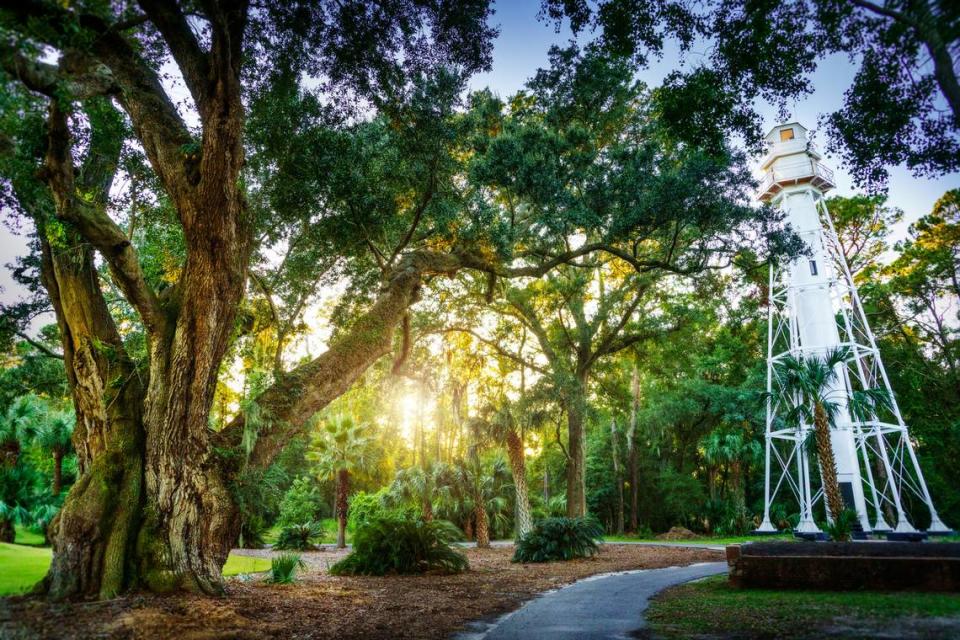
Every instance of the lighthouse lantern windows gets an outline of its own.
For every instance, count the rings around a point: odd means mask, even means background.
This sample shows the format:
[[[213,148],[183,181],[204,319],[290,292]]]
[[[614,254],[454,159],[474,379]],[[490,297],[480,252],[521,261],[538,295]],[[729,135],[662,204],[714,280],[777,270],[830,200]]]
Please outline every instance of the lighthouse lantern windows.
[[[780,142],[786,142],[795,139],[794,128],[786,128],[781,130],[780,130],[779,134],[780,138]]]

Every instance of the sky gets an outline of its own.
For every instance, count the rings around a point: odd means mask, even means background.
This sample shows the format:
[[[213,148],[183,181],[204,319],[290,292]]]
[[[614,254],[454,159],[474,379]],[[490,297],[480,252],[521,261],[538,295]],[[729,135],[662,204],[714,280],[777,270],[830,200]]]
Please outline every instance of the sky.
[[[537,20],[541,0],[510,0],[496,3],[492,21],[501,31],[494,45],[492,69],[473,78],[470,84],[471,89],[489,88],[504,98],[522,88],[527,79],[538,69],[547,65],[547,52],[552,44],[565,45],[571,37],[567,29],[557,33],[554,24]],[[822,62],[813,77],[814,94],[789,104],[791,118],[810,128],[815,128],[819,115],[836,110],[841,106],[845,89],[850,85],[855,69],[847,57],[837,56]],[[935,201],[947,190],[960,187],[960,174],[952,174],[936,179],[915,178],[904,168],[893,168],[889,184],[888,203],[905,211],[904,222],[894,230],[894,239],[904,238],[908,224],[930,211]],[[661,60],[638,72],[638,78],[651,86],[656,86],[670,70],[677,68],[679,60],[677,50],[668,48]],[[12,233],[4,224],[0,229],[0,265],[7,265],[26,250],[25,237]],[[847,196],[857,193],[848,174],[836,159],[827,155],[823,162],[835,170],[837,188],[832,194]],[[20,293],[7,268],[0,268],[0,302],[9,303],[17,299]],[[771,105],[759,104],[758,108],[768,128],[778,124],[776,109]],[[703,52],[694,51],[687,54],[683,62],[687,65],[695,64],[704,56]],[[820,148],[824,146],[823,136],[819,136]]]

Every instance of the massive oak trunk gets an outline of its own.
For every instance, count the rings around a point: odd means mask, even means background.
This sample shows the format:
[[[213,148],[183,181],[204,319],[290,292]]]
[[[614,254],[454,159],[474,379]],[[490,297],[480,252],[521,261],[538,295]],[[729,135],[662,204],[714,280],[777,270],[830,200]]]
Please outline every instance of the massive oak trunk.
[[[42,236],[41,276],[55,310],[61,334],[66,371],[73,397],[76,419],[73,440],[77,455],[78,479],[70,491],[54,524],[53,561],[45,582],[49,593],[55,598],[80,594],[110,597],[129,586],[136,571],[131,559],[143,504],[143,434],[141,416],[143,389],[139,374],[127,356],[99,288],[90,247],[71,234],[68,244],[54,247]]]

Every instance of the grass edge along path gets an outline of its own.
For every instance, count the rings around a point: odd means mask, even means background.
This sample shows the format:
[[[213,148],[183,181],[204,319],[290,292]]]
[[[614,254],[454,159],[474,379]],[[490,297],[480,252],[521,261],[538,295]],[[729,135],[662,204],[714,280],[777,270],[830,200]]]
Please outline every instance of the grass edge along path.
[[[726,576],[716,576],[665,590],[652,599],[645,617],[655,638],[667,640],[697,637],[755,639],[779,637],[786,630],[804,630],[803,638],[822,637],[825,629],[841,627],[849,631],[851,638],[871,637],[870,629],[888,629],[894,619],[909,619],[912,623],[918,618],[956,618],[956,628],[960,628],[960,595],[948,593],[891,592],[843,592],[737,589],[728,584]],[[849,637],[840,633],[829,637]]]
[[[16,544],[0,543],[0,596],[20,594],[30,589],[43,578],[49,568],[52,552],[50,548]],[[236,555],[230,554],[223,570],[225,576],[266,571],[270,569],[270,559]]]
[[[674,543],[716,546],[724,546],[730,544],[739,544],[750,542],[793,541],[797,539],[791,534],[785,534],[758,536],[700,536],[696,538],[671,540],[653,537],[638,537],[626,535],[603,535],[603,542],[614,543],[622,542],[631,543]]]

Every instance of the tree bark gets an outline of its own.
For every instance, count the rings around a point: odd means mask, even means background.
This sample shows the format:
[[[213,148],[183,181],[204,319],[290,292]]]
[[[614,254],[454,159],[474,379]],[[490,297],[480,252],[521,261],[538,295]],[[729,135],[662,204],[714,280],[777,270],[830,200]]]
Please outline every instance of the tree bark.
[[[630,514],[629,531],[635,534],[638,530],[638,513],[639,477],[637,443],[637,434],[639,403],[639,378],[638,369],[634,365],[631,383],[631,390],[632,400],[630,418],[630,424],[627,436],[630,496]]]
[[[62,479],[63,453],[60,449],[55,449],[53,453],[54,466],[53,473],[52,490],[52,495],[56,497],[60,495],[62,488]]]
[[[15,528],[13,522],[7,519],[0,519],[0,542],[5,543],[15,543]]]
[[[349,470],[342,468],[337,471],[337,488],[336,515],[338,524],[337,543],[337,548],[340,549],[346,548],[345,536],[347,520],[348,510],[349,478]]]
[[[624,497],[623,476],[620,463],[619,455],[619,442],[616,421],[611,420],[611,439],[612,459],[614,471],[614,477],[617,493],[617,510],[615,516],[615,524],[616,532],[622,535],[624,532]]]
[[[570,386],[567,393],[567,416],[568,420],[567,499],[566,512],[568,517],[583,517],[587,514],[586,503],[584,425],[586,409],[586,375],[581,375]]]
[[[489,522],[485,507],[483,503],[482,498],[478,497],[474,508],[475,528],[476,544],[477,548],[490,548]]]
[[[815,437],[820,464],[820,468],[827,505],[831,517],[835,518],[845,509],[838,481],[835,460],[832,447],[828,415],[821,403],[814,403],[814,415]]]
[[[522,437],[516,429],[511,428],[507,434],[507,450],[514,482],[516,509],[516,530],[517,538],[532,530],[533,526],[526,475],[525,460]]]
[[[433,515],[432,502],[429,496],[426,496],[422,502],[422,517],[425,522],[431,522],[434,517]]]
[[[44,583],[51,598],[87,595],[109,598],[138,582],[136,562],[132,560],[143,503],[143,427],[141,417],[143,389],[133,363],[128,358],[100,290],[90,246],[73,235],[67,246],[52,247],[41,227],[41,279],[50,296],[60,328],[67,376],[71,388],[76,418],[73,440],[77,453],[78,479],[71,489],[60,512],[51,526],[54,540],[52,565]]]

